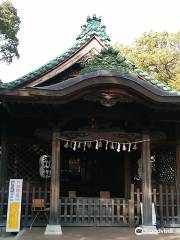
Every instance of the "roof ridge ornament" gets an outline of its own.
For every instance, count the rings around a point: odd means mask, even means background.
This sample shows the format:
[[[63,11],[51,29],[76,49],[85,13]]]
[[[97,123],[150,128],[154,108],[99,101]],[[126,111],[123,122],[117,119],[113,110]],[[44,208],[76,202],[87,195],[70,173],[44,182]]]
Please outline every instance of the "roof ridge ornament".
[[[87,40],[94,36],[95,36],[99,37],[102,42],[103,40],[103,42],[106,46],[110,46],[110,39],[106,32],[106,26],[101,24],[101,17],[97,17],[94,13],[92,17],[88,16],[87,19],[87,24],[82,25],[81,28],[81,33],[77,36],[76,40],[78,41],[82,41]]]
[[[94,13],[92,19],[88,14],[87,18],[87,22],[94,20],[101,22],[101,16],[99,17],[95,16],[97,15],[95,14]]]

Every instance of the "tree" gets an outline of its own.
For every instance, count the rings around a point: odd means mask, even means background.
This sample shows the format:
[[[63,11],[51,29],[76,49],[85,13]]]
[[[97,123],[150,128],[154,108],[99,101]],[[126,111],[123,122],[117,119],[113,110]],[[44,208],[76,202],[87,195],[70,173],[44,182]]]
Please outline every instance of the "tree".
[[[167,83],[178,90],[180,90],[180,30],[176,33],[160,32],[154,32],[152,31],[148,33],[145,33],[141,36],[134,42],[132,46],[128,46],[118,45],[116,46],[120,51],[126,55],[127,59],[133,62],[137,66],[144,69],[157,79],[163,82]]]
[[[17,49],[19,42],[18,37],[17,39],[17,34],[19,30],[20,19],[17,14],[17,10],[14,7],[10,1],[4,1],[0,6],[0,61],[3,61],[7,63],[11,63],[14,57],[19,57],[18,49]]]

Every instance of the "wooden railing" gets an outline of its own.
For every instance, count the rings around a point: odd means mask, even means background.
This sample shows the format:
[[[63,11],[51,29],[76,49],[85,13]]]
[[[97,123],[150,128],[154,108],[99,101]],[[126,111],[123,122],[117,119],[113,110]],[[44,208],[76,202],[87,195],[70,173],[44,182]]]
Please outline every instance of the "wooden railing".
[[[174,226],[179,223],[180,219],[180,193],[176,191],[175,186],[169,185],[158,185],[158,186],[152,188],[152,201],[154,202],[155,206],[156,215],[157,221],[157,225],[162,226],[166,226],[166,227],[170,226]],[[139,188],[135,188],[134,195],[134,207],[135,215],[134,213],[135,219],[136,224],[140,221],[141,221],[140,216],[140,207],[139,202],[142,202],[142,193]]]
[[[128,226],[128,200],[117,198],[106,199],[94,198],[76,198],[72,199],[66,198],[60,198],[60,214],[61,224],[65,226]]]
[[[62,197],[60,200],[59,217],[62,225],[67,226],[80,226],[84,225],[91,226],[97,225],[102,226],[133,226],[138,225],[141,221],[140,206],[140,202],[142,202],[142,193],[139,187],[135,187],[132,183],[131,188],[131,199],[112,198],[108,199],[92,198],[78,198],[70,199],[66,197]],[[178,223],[180,212],[180,193],[177,193],[174,186],[163,185],[159,185],[153,188],[152,193],[153,202],[155,203],[157,216],[157,224],[163,226],[170,226]],[[23,226],[29,226],[33,218],[33,215],[31,209],[32,199],[37,198],[41,198],[45,199],[47,208],[49,206],[50,192],[49,185],[30,182],[24,183],[22,201],[22,208],[21,221]],[[0,189],[0,225],[5,224],[7,211],[8,191],[8,183]],[[48,224],[46,219],[42,214],[36,222],[35,225],[42,226]]]

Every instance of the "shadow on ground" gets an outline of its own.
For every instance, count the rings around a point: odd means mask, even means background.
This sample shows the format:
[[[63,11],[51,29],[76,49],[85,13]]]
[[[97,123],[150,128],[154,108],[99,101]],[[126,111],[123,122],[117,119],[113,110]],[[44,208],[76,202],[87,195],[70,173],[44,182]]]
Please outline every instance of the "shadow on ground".
[[[44,228],[40,228],[34,227],[31,231],[28,229],[26,229],[25,233],[18,239],[23,240],[43,240],[41,239],[48,240],[100,240],[142,240],[179,240],[180,238],[180,233],[178,234],[167,234],[149,235],[145,235],[139,236],[135,235],[134,231],[135,230],[130,228],[114,227],[66,227],[62,229],[64,235],[60,236],[45,236],[44,233],[45,229]]]

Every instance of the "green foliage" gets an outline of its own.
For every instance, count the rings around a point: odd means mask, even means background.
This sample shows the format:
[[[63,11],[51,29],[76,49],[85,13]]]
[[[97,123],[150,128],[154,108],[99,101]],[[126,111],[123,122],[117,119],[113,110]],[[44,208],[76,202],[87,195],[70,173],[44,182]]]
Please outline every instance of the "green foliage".
[[[17,14],[17,10],[14,7],[10,1],[4,1],[0,6],[0,61],[4,61],[8,63],[11,63],[14,57],[19,57],[18,49],[17,49],[19,42],[18,37],[17,39],[17,34],[19,30],[20,19]]]
[[[176,33],[160,32],[155,32],[145,33],[141,36],[134,42],[132,46],[115,45],[121,52],[125,54],[127,58],[131,61],[138,67],[143,68],[150,74],[160,81],[167,83],[172,87],[180,91],[180,30]]]

